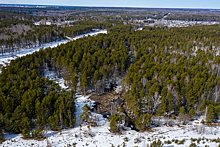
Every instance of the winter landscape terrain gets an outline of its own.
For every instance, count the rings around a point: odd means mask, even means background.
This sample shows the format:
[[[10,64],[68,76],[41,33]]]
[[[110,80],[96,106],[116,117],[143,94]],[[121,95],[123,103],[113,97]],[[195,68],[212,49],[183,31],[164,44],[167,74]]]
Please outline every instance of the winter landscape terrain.
[[[41,146],[43,147],[49,144],[53,146],[75,146],[82,147],[80,146],[100,147],[121,146],[132,147],[136,146],[143,147],[147,146],[156,141],[160,140],[163,144],[163,146],[171,147],[174,146],[188,146],[192,145],[203,146],[209,145],[207,146],[218,147],[220,143],[220,128],[218,125],[214,126],[208,126],[202,124],[203,117],[198,118],[193,121],[189,121],[188,123],[184,125],[177,120],[172,119],[168,119],[164,117],[153,117],[153,124],[150,129],[144,132],[138,132],[125,127],[123,132],[116,134],[110,132],[109,129],[110,129],[108,120],[101,115],[96,113],[92,113],[92,117],[95,117],[97,120],[97,127],[92,127],[85,124],[80,127],[77,122],[77,119],[82,112],[82,107],[87,103],[91,108],[95,102],[90,100],[89,95],[87,96],[76,95],[76,127],[59,131],[48,131],[47,135],[49,139],[35,140],[29,140],[23,139],[21,134],[9,134],[5,133],[5,140],[0,146],[8,147],[23,146]],[[69,42],[66,40],[61,40],[63,41],[46,44],[44,46],[27,50],[23,49],[20,53],[15,54],[11,54],[0,56],[0,63],[4,65],[4,66],[12,60],[18,57],[24,56],[32,53],[38,50],[43,47],[49,47],[53,48],[62,43]],[[58,78],[55,72],[51,71],[45,71],[45,77],[49,76],[49,79],[56,81],[62,88],[67,89],[62,78]],[[102,31],[94,32],[83,35],[78,36],[74,38],[74,40],[80,38],[84,36],[93,35],[100,33],[108,33],[104,30]],[[121,90],[119,86],[115,91],[117,92]],[[155,124],[159,125],[159,127],[155,127]]]
[[[112,7],[101,6],[104,1],[100,1],[97,6],[88,6],[89,2],[95,4],[99,0],[90,2],[82,1],[68,2],[65,7],[65,1],[59,1],[62,5],[54,5],[56,1],[44,0],[47,5],[20,4],[0,4],[0,147],[81,147],[198,147],[220,147],[220,28],[220,9],[209,9],[220,6],[220,2],[212,2],[203,0],[199,3],[195,1],[196,9],[192,2],[170,1],[149,1],[158,5],[150,9],[148,1],[133,1],[132,7],[127,7],[123,4],[129,5],[129,1],[116,1],[122,4],[122,8],[113,1],[108,2]],[[76,2],[82,2],[84,6],[77,6]],[[141,7],[134,7],[139,3]],[[211,7],[204,9],[204,5]],[[15,0],[19,3],[24,0]],[[184,4],[187,8],[182,8]],[[171,8],[161,8],[166,6]]]
[[[194,143],[198,146],[209,146],[216,147],[219,145],[220,127],[218,126],[208,126],[201,124],[203,117],[197,119],[193,121],[188,122],[186,125],[182,125],[178,120],[173,120],[167,119],[163,117],[159,118],[154,118],[154,124],[159,124],[161,127],[156,127],[152,126],[152,128],[145,132],[138,132],[129,128],[125,128],[124,127],[125,131],[118,134],[111,133],[109,130],[110,129],[108,120],[101,115],[96,113],[92,113],[92,117],[96,117],[98,121],[96,127],[92,127],[87,125],[77,126],[71,129],[67,129],[59,132],[53,131],[48,131],[48,141],[46,139],[40,141],[36,140],[27,140],[23,139],[21,134],[5,134],[5,140],[0,146],[8,147],[23,146],[39,146],[43,147],[48,145],[47,143],[49,142],[52,146],[77,146],[82,147],[80,146],[100,147],[104,146],[108,147],[115,146],[121,146],[132,147],[136,146],[140,147],[144,147],[156,141],[160,140],[166,147],[181,146],[190,146],[190,144]],[[89,96],[76,95],[76,120],[82,112],[82,107],[86,104],[92,107],[94,101],[90,101]],[[51,79],[56,81],[62,88],[66,89],[63,78],[56,78],[56,74],[52,72],[47,72],[45,76],[47,76]]]

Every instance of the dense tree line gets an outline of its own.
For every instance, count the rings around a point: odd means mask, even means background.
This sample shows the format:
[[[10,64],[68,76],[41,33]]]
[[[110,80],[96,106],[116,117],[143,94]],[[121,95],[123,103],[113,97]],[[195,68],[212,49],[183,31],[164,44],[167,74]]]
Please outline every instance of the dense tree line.
[[[49,125],[50,129],[57,130],[67,127],[74,126],[74,111],[75,113],[74,93],[61,90],[59,86],[48,79],[43,78],[44,74],[44,69],[54,70],[57,74],[65,79],[65,84],[77,91],[77,85],[80,81],[80,90],[84,95],[89,90],[93,89],[94,92],[104,93],[108,83],[116,84],[116,77],[121,74],[123,74],[128,67],[129,59],[129,55],[125,44],[122,40],[123,36],[119,36],[116,38],[110,35],[103,35],[105,34],[94,37],[89,37],[80,39],[61,45],[54,49],[48,48],[35,53],[15,60],[10,63],[10,65],[2,69],[2,73],[0,75],[0,86],[1,116],[2,128],[8,132],[21,133],[26,137],[30,137],[29,133],[33,128],[32,137],[42,137],[42,131]]]
[[[51,48],[46,60],[48,65],[59,74],[63,76],[69,86],[77,90],[76,83],[79,82],[79,91],[84,94],[91,90],[98,93],[104,93],[107,89],[109,84],[115,84],[116,79],[127,72],[127,76],[125,80],[125,90],[127,91],[124,98],[125,102],[124,108],[131,120],[138,125],[138,129],[145,129],[151,120],[148,114],[153,115],[166,115],[168,116],[180,114],[180,108],[184,108],[186,113],[193,119],[194,114],[201,115],[207,112],[208,116],[206,122],[212,122],[219,114],[219,80],[218,75],[219,67],[218,63],[219,57],[217,53],[219,49],[219,26],[205,26],[182,28],[169,28],[165,27],[159,28],[145,27],[143,31],[134,31],[130,25],[123,26],[119,26],[108,29],[108,35],[100,35],[93,37],[84,38],[62,45],[55,49]],[[150,121],[142,121],[145,118]],[[142,126],[141,123],[147,124]]]
[[[214,116],[217,118],[220,109],[219,104],[220,100],[219,93],[219,56],[217,52],[219,51],[219,26],[202,26],[200,27],[176,28],[168,28],[164,27],[160,28],[155,28],[145,27],[143,31],[137,31],[129,35],[130,50],[131,50],[133,58],[136,62],[130,66],[125,80],[128,90],[126,94],[125,94],[126,108],[131,118],[136,121],[146,113],[153,115],[164,115],[171,116],[171,114],[177,115],[180,111],[181,107],[185,109],[186,113],[193,117],[194,112],[198,115],[204,114],[208,105],[208,115],[212,117],[211,119],[207,119],[207,121],[214,121]]]
[[[130,119],[138,130],[146,129],[147,126],[146,121],[151,119],[146,116],[146,114],[163,116],[179,115],[180,120],[186,121],[188,116],[191,120],[195,116],[206,115],[206,123],[211,123],[220,116],[219,76],[219,31],[220,29],[218,25],[214,26],[202,26],[182,28],[152,27],[144,27],[142,31],[135,31],[126,26],[120,26],[109,29],[109,32],[114,33],[122,33],[125,39],[128,43],[128,48],[130,52],[132,65],[131,63],[124,83],[126,92],[124,97],[125,105],[123,106]],[[112,117],[112,121],[116,123],[117,117]],[[118,125],[113,125],[113,128]]]
[[[24,137],[30,137],[39,138],[43,137],[45,133],[43,131],[49,127],[53,130],[57,130],[68,127],[73,127],[75,124],[75,109],[74,92],[72,91],[67,92],[67,91],[61,89],[59,85],[52,81],[47,78],[43,78],[43,61],[42,57],[44,56],[43,52],[37,52],[33,54],[20,58],[19,58],[11,62],[10,65],[2,69],[2,73],[0,75],[0,120],[1,130],[2,132],[2,128],[7,132],[22,133]],[[0,131],[0,137],[2,135]]]
[[[7,52],[19,52],[21,48],[26,48],[26,49],[38,46],[41,46],[42,44],[51,42],[63,39],[67,36],[71,37],[93,31],[92,29],[105,29],[111,27],[115,25],[121,24],[121,22],[119,21],[109,21],[101,23],[93,21],[77,21],[79,22],[73,24],[73,26],[69,27],[60,27],[54,25],[48,26],[44,25],[36,26],[30,25],[31,29],[27,30],[26,32],[23,28],[23,32],[20,34],[15,33],[15,35],[9,30],[7,35],[11,36],[10,38],[6,39],[0,39],[0,44],[1,54],[3,54]],[[4,29],[2,33],[7,33]]]
[[[220,58],[218,54],[219,48],[220,26],[202,26],[182,28],[152,27],[144,27],[142,31],[134,31],[130,25],[120,25],[108,29],[108,34],[100,34],[94,37],[90,36],[63,44],[53,49],[49,48],[16,60],[11,62],[12,63],[1,71],[0,78],[1,121],[3,127],[6,131],[21,132],[25,135],[34,127],[42,129],[47,124],[54,130],[73,125],[74,119],[73,111],[75,111],[73,97],[73,92],[67,92],[60,89],[59,86],[47,79],[43,78],[44,72],[44,68],[55,71],[58,75],[64,78],[65,84],[75,91],[85,94],[92,92],[101,94],[109,90],[116,85],[116,80],[126,75],[126,79],[121,81],[126,92],[123,99],[124,103],[121,112],[112,116],[111,124],[116,132],[121,126],[116,124],[121,122],[121,113],[125,113],[130,119],[138,130],[143,130],[150,126],[152,115],[176,115],[183,116],[188,115],[192,118],[196,115],[207,113],[206,122],[212,123],[219,114],[219,93],[220,89],[219,80],[219,63]]]
[[[92,29],[107,29],[109,28],[117,25],[121,25],[122,23],[121,21],[115,20],[110,20],[102,22],[98,22],[89,20],[85,21],[77,21],[72,23],[73,26],[74,24],[74,27],[70,26],[72,27],[64,27],[60,28],[61,32],[66,35],[69,36],[74,36],[78,35],[92,31]]]
[[[29,15],[29,13],[27,14],[23,14],[9,10],[5,10],[4,12],[4,8],[1,8],[0,17],[1,22],[0,24],[0,28],[9,27],[12,25],[20,24],[24,24],[29,25],[33,24],[33,21],[38,21],[46,17],[41,16],[37,16]]]
[[[103,93],[106,91],[107,84],[116,85],[116,78],[120,75],[124,74],[129,64],[129,56],[127,48],[125,43],[123,40],[123,36],[115,34],[106,35],[104,34],[100,34],[95,37],[91,37],[91,36],[84,38],[79,39],[76,41],[69,42],[65,44],[58,46],[57,48],[51,49],[50,48],[45,50],[45,61],[49,67],[57,72],[57,74],[63,76],[66,82],[66,84],[75,89],[78,82],[80,82],[80,90],[83,94],[87,94],[87,90],[92,90],[96,92]]]

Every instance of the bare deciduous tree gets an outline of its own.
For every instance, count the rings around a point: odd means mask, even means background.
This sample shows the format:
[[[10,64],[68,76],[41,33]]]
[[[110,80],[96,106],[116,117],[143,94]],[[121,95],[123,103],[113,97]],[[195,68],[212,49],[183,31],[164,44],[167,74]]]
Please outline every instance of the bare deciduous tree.
[[[219,98],[219,86],[217,84],[215,87],[215,102],[217,102]]]
[[[154,58],[154,62],[157,62],[158,58],[156,55]]]
[[[144,88],[147,83],[147,80],[144,76],[142,79],[141,77],[141,81]]]
[[[171,85],[173,84],[168,84],[167,87],[169,91],[171,91],[173,86]]]
[[[153,75],[153,79],[154,78],[157,80],[159,74],[157,73],[159,72],[155,72]]]
[[[185,79],[187,83],[188,85],[190,81],[189,75],[188,77],[186,74]]]
[[[149,109],[151,110],[149,110],[152,114],[155,113],[156,113],[156,111],[161,101],[161,97],[158,92],[155,92],[154,95],[150,96],[150,101],[151,105],[150,103],[150,108]]]
[[[178,80],[176,75],[175,74],[172,78],[175,83],[177,80]]]

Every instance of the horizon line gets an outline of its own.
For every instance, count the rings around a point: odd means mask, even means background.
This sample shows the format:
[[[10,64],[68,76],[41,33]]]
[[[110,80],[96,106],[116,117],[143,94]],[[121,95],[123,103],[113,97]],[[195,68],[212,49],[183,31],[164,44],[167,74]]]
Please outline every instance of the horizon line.
[[[67,7],[96,7],[111,8],[146,8],[150,9],[148,8],[159,9],[205,9],[209,10],[207,9],[211,10],[209,9],[214,10],[212,9],[216,10],[220,10],[220,8],[209,8],[193,7],[157,7],[151,6],[153,7],[149,6],[144,7],[142,6],[115,6],[99,5],[101,6],[95,5],[89,5],[91,6],[85,5],[70,5],[54,4],[38,4],[22,3],[15,3],[11,4],[5,3],[0,3],[0,5],[22,5],[37,6],[52,6],[50,7],[54,6]]]

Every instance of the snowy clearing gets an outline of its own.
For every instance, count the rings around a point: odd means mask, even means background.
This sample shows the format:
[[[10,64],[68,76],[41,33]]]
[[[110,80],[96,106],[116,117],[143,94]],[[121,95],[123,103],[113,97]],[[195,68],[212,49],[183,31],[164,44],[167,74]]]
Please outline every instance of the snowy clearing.
[[[73,146],[74,143],[78,147],[84,146],[95,147],[101,147],[106,146],[104,147],[116,146],[123,146],[124,143],[126,147],[132,147],[136,146],[140,147],[144,147],[156,140],[160,139],[164,143],[164,141],[170,142],[170,144],[163,144],[168,147],[181,146],[179,147],[185,146],[189,146],[193,142],[199,146],[203,146],[207,145],[213,147],[217,147],[220,143],[213,142],[209,139],[217,139],[220,135],[219,126],[213,127],[204,126],[200,123],[202,119],[196,120],[186,125],[176,125],[172,127],[166,126],[159,127],[155,128],[148,132],[142,132],[142,133],[131,130],[127,127],[127,131],[122,132],[122,134],[114,134],[109,131],[109,122],[100,115],[92,113],[97,116],[99,121],[100,126],[96,127],[90,127],[90,129],[85,124],[80,131],[80,127],[64,130],[60,132],[49,131],[48,134],[49,138],[49,142],[54,146]],[[42,141],[32,140],[26,140],[22,139],[22,135],[6,134],[4,138],[9,140],[3,142],[0,146],[10,147],[19,146],[47,146],[46,139]],[[77,113],[79,114],[81,107],[82,106],[89,101],[88,97],[78,96],[77,101]],[[183,144],[179,144],[182,139],[186,139]],[[190,138],[198,139],[202,139],[198,141]]]

